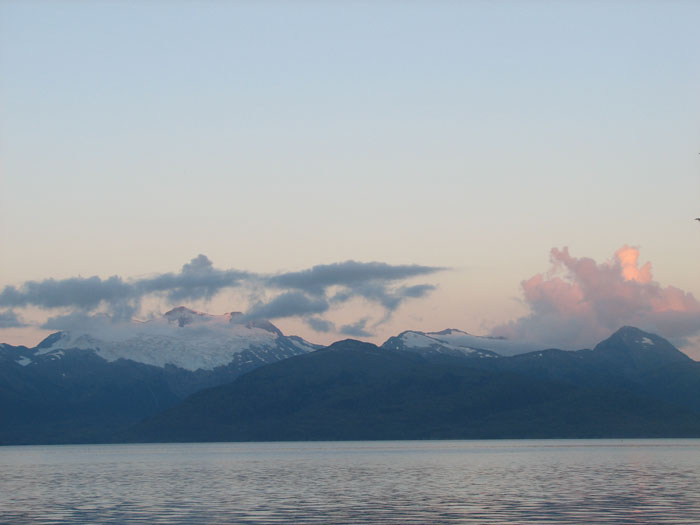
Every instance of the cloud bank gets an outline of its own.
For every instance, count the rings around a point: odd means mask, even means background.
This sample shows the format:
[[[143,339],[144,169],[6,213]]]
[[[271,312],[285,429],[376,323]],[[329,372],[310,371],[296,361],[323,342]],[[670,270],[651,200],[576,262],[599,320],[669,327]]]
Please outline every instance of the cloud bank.
[[[27,325],[17,313],[12,310],[8,310],[0,313],[0,328],[10,328],[23,327]]]
[[[127,281],[118,276],[113,276],[105,279],[95,276],[86,278],[76,277],[59,280],[51,278],[40,281],[28,281],[18,287],[6,286],[0,293],[0,307],[22,307],[33,306],[45,309],[66,307],[89,311],[105,305],[115,312],[128,306],[132,309],[137,308],[141,299],[149,294],[161,294],[171,301],[210,299],[217,293],[226,288],[240,286],[244,280],[249,279],[251,274],[234,270],[219,270],[214,268],[210,260],[202,254],[182,266],[180,273],[168,273]]]
[[[116,275],[103,279],[97,276],[29,281],[17,286],[6,286],[0,293],[0,308],[8,308],[0,314],[0,327],[17,326],[21,321],[13,309],[34,307],[46,310],[63,309],[61,315],[49,319],[43,326],[58,329],[60,324],[100,312],[109,314],[111,318],[123,320],[130,318],[140,311],[143,300],[148,297],[158,297],[173,305],[189,301],[209,300],[222,291],[235,288],[248,297],[248,308],[244,315],[236,318],[237,322],[294,317],[300,317],[313,329],[321,332],[334,331],[336,327],[322,316],[354,298],[361,298],[382,307],[385,321],[406,300],[423,297],[435,288],[430,284],[405,285],[407,279],[434,274],[444,268],[416,265],[392,265],[385,263],[348,261],[324,265],[317,265],[305,270],[268,275],[230,269],[217,269],[205,255],[201,254],[182,266],[179,272],[158,274],[136,279],[125,279]],[[363,326],[357,325],[355,332],[368,334]]]
[[[562,348],[577,348],[588,347],[608,336],[620,326],[632,325],[668,338],[678,345],[684,345],[689,338],[700,334],[700,302],[691,294],[672,286],[663,286],[653,280],[651,263],[639,267],[639,249],[625,245],[617,251],[609,261],[597,263],[592,258],[571,256],[567,248],[550,250],[551,267],[548,272],[535,275],[521,283],[525,301],[531,310],[529,314],[512,322],[495,327],[491,335],[531,341]]]
[[[352,337],[368,337],[372,335],[372,332],[368,331],[366,327],[368,320],[367,318],[363,318],[354,323],[350,324],[344,325],[340,328],[340,333]]]

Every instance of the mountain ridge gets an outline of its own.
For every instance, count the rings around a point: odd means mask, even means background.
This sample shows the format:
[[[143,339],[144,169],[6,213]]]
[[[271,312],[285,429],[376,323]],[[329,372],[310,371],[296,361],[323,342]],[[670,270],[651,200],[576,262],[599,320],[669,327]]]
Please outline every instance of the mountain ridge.
[[[0,444],[104,442],[137,439],[126,431],[141,421],[152,421],[221,389],[235,389],[244,399],[247,392],[260,401],[271,394],[283,407],[306,400],[300,410],[320,428],[332,421],[344,432],[327,429],[315,434],[290,412],[267,419],[265,430],[250,424],[230,439],[302,439],[386,438],[497,437],[538,436],[591,437],[609,435],[600,421],[628,421],[618,429],[621,435],[663,435],[665,427],[675,435],[695,435],[695,416],[700,413],[700,366],[660,336],[624,326],[592,349],[573,351],[542,349],[506,357],[473,344],[496,343],[515,345],[519,342],[478,337],[456,329],[433,332],[403,331],[380,346],[347,338],[322,348],[295,336],[276,335],[276,327],[232,323],[236,313],[209,317],[193,311],[177,310],[170,320],[145,326],[158,328],[154,333],[205,334],[211,329],[219,333],[248,333],[277,343],[267,350],[238,346],[230,351],[234,359],[223,365],[191,370],[177,366],[177,360],[161,359],[159,367],[148,361],[142,348],[139,362],[128,358],[132,354],[110,355],[100,348],[101,338],[53,333],[33,348],[0,344]],[[581,421],[588,421],[590,431],[567,419],[567,409],[556,396],[582,407]],[[336,399],[336,406],[319,404],[303,393],[314,389],[317,398]],[[195,412],[214,413],[222,403],[214,402],[209,406],[199,406]],[[469,408],[472,423],[464,427],[458,414]],[[349,428],[346,419],[373,431],[363,432]],[[217,425],[196,423],[196,416],[189,426],[205,430]],[[331,369],[335,371],[321,387],[316,381]],[[297,431],[279,434],[286,423]],[[356,412],[358,405],[370,411],[366,417]],[[397,424],[391,428],[382,423],[382,417]],[[238,407],[250,418],[254,409]],[[543,426],[539,430],[527,418],[538,420]],[[459,396],[482,402],[480,408]],[[514,403],[509,412],[500,400]],[[450,422],[445,407],[458,419]],[[327,421],[321,416],[329,409],[332,416]],[[289,377],[275,371],[294,370]],[[522,397],[532,403],[519,406]],[[645,421],[645,410],[654,417]],[[83,348],[71,346],[78,339]],[[166,349],[166,357],[176,350]],[[154,434],[141,439],[154,440]]]
[[[522,342],[487,336],[475,336],[464,331],[451,328],[435,332],[425,332],[414,330],[407,330],[386,340],[381,346],[385,348],[402,349],[416,352],[422,354],[469,355],[477,357],[510,356],[537,350],[542,347],[535,343]]]
[[[671,396],[659,394],[654,384],[647,390],[642,379],[641,388],[622,373],[609,370],[607,360],[600,361],[592,349],[573,352],[546,350],[510,357],[482,359],[466,356],[444,362],[433,355],[382,347],[349,339],[340,341],[324,349],[259,368],[226,385],[198,392],[177,406],[132,428],[123,438],[132,441],[189,441],[395,439],[539,438],[548,437],[661,437],[700,436],[700,406],[678,404]],[[546,362],[550,357],[564,359],[562,371],[545,377],[536,371],[497,366],[501,363]],[[585,363],[581,377],[567,377],[573,362]],[[687,369],[690,384],[700,383],[700,368]],[[648,363],[642,363],[639,378],[655,369]],[[598,381],[590,381],[597,374],[602,374]]]
[[[259,355],[264,362],[266,354],[280,351],[292,354],[314,350],[320,347],[298,337],[288,338],[268,320],[262,320],[240,323],[235,320],[242,315],[238,312],[216,315],[199,312],[180,306],[165,313],[161,318],[147,321],[131,321],[127,323],[112,323],[107,320],[94,322],[94,326],[84,330],[67,330],[51,334],[36,346],[36,355],[75,349],[92,350],[106,360],[112,362],[122,358],[141,363],[161,367],[172,365],[194,372],[199,369],[210,370],[227,365],[236,360],[237,354],[246,351]]]
[[[101,319],[93,331],[55,332],[33,347],[0,344],[0,444],[97,442],[111,440],[114,433],[143,418],[175,405],[194,392],[233,381],[240,375],[265,364],[315,350],[320,347],[295,336],[287,337],[269,322],[244,324],[232,322],[236,315],[213,316],[182,308],[171,310],[157,322],[116,324]]]

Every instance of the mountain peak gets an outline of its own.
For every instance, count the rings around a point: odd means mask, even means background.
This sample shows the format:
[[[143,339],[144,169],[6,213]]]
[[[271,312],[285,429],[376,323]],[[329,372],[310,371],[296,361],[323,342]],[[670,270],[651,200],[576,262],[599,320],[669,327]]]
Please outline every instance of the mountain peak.
[[[281,338],[284,334],[272,323],[268,320],[263,319],[261,320],[256,320],[250,321],[246,323],[246,327],[251,328],[257,328],[265,330],[274,334]]]
[[[655,334],[647,332],[632,326],[623,326],[616,331],[607,339],[598,344],[596,348],[602,345],[607,347],[609,344],[624,345],[628,347],[647,347],[658,346],[675,348],[665,339]]]
[[[37,345],[36,349],[41,349],[48,348],[52,346],[64,337],[65,333],[66,332],[60,331],[51,334],[44,339]]]
[[[642,364],[649,365],[661,365],[674,362],[685,362],[691,359],[665,339],[655,334],[646,332],[638,328],[630,326],[623,326],[614,333],[607,339],[595,346],[594,352],[612,357],[630,359],[638,365]]]
[[[619,334],[620,336],[627,337],[654,335],[644,331],[636,327],[628,325],[626,325],[619,328],[613,335]]]
[[[329,350],[360,349],[365,350],[378,350],[379,348],[374,344],[362,341],[356,339],[348,338],[343,340],[337,341],[333,343],[326,348]]]
[[[193,322],[196,318],[205,316],[206,314],[192,310],[184,306],[178,306],[165,313],[164,316],[169,322],[177,322],[178,326],[182,327]]]
[[[454,333],[458,334],[467,335],[472,335],[462,330],[452,328],[448,328],[443,330],[435,332],[431,332],[430,335],[450,335]]]

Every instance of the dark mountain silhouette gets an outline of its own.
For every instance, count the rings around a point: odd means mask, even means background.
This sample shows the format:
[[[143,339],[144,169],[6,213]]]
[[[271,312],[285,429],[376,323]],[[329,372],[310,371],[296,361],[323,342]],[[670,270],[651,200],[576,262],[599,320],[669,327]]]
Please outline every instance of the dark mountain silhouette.
[[[192,370],[166,363],[161,367],[112,354],[154,361],[176,358],[188,365],[202,356],[184,356],[165,339],[141,337],[115,347],[107,345],[98,349],[70,347],[106,344],[99,339],[54,333],[34,348],[0,345],[0,444],[141,441],[374,439],[700,436],[700,366],[659,336],[626,326],[591,350],[569,351],[547,349],[504,357],[485,347],[499,345],[511,352],[521,352],[527,345],[473,336],[457,330],[428,333],[406,331],[380,347],[348,339],[316,351],[300,338],[285,336],[266,322],[234,329],[236,334],[251,334],[255,344],[234,338],[235,350],[228,350],[221,341],[185,339],[191,352],[201,350],[212,357],[231,356],[227,364]],[[202,322],[222,322],[185,309],[171,311],[165,323],[178,333]]]
[[[145,337],[136,335],[117,345],[88,335],[59,332],[51,335],[33,348],[0,344],[0,444],[103,442],[113,440],[116,433],[148,416],[156,414],[178,403],[194,392],[233,381],[237,377],[262,365],[319,348],[296,337],[287,337],[267,321],[231,328],[232,334],[229,345],[226,328],[214,327],[213,335],[220,339],[208,338],[207,325],[196,327],[197,322],[207,321],[206,315],[181,307],[167,312],[158,331]],[[172,357],[186,365],[207,361],[201,357],[211,356],[209,368],[182,367],[166,362]],[[199,331],[183,339],[180,335],[192,325]],[[133,325],[134,334],[141,325]]]
[[[205,441],[470,438],[625,437],[700,436],[700,408],[697,403],[700,374],[697,364],[658,336],[625,326],[593,349],[574,352],[547,350],[509,357],[483,358],[478,354],[426,353],[382,348],[352,340],[338,342],[325,349],[262,367],[227,385],[198,392],[179,405],[132,428],[123,438],[138,441]],[[669,373],[682,379],[669,388]]]

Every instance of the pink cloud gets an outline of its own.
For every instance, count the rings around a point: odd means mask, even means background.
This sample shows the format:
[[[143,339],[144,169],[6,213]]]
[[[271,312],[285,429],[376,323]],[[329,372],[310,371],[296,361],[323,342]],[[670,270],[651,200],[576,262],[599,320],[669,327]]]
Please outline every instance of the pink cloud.
[[[672,286],[663,286],[653,280],[651,262],[639,267],[639,249],[625,245],[608,261],[599,263],[588,257],[573,258],[566,247],[562,249],[553,248],[550,253],[551,267],[547,273],[535,275],[521,283],[525,300],[531,311],[527,316],[494,328],[493,335],[539,342],[545,345],[566,348],[579,348],[593,345],[621,326],[630,325],[658,333],[680,345],[700,333],[700,303],[692,294]]]

